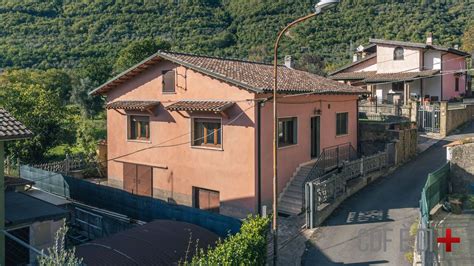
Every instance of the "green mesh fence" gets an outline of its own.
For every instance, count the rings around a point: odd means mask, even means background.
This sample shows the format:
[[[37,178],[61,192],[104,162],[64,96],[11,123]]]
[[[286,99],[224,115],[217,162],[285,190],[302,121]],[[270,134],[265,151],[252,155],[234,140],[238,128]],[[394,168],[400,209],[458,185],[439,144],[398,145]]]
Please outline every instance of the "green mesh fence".
[[[434,172],[430,173],[421,194],[420,207],[423,221],[426,225],[429,219],[429,214],[432,208],[445,199],[448,193],[448,179],[450,168],[449,162]]]

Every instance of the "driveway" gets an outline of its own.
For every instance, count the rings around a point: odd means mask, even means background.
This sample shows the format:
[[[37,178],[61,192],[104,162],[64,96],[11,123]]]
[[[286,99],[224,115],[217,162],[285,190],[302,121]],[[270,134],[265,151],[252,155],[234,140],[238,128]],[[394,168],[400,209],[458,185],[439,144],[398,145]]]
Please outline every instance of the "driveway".
[[[441,166],[446,162],[446,151],[442,146],[449,141],[442,140],[425,151],[409,162],[399,168],[391,174],[374,182],[348,199],[340,207],[311,237],[307,244],[307,249],[301,262],[306,265],[409,265],[404,256],[406,252],[407,244],[400,245],[401,233],[406,237],[406,231],[415,221],[418,216],[418,210],[421,190],[426,180],[428,173],[432,172]],[[474,122],[462,132],[474,132]],[[465,137],[465,133],[454,136],[449,136],[449,140]]]

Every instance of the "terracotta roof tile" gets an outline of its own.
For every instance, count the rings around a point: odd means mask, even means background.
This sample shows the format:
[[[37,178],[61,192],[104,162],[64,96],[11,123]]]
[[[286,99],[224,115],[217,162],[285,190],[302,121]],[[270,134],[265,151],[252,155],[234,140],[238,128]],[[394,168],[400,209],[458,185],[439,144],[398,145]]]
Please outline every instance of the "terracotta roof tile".
[[[27,138],[33,135],[33,133],[25,127],[22,123],[18,121],[8,112],[0,107],[0,140],[4,141],[7,140],[11,140]]]
[[[332,79],[335,80],[362,80],[376,74],[376,71],[363,71],[359,72],[346,72],[338,73],[329,77]]]
[[[144,111],[156,106],[161,102],[158,101],[113,101],[115,102],[108,103],[106,107],[108,109],[114,109],[131,110]]]
[[[410,72],[386,73],[378,73],[368,77],[363,82],[370,83],[384,82],[397,81],[407,81],[412,80],[418,78],[425,78],[430,77],[439,73],[441,71],[437,70],[428,70],[424,71]]]
[[[220,101],[206,100],[202,101],[196,100],[184,100],[172,104],[166,107],[167,110],[174,111],[199,111],[216,112],[220,112],[224,111],[230,107],[234,104],[234,102],[226,101]]]
[[[90,93],[93,94],[105,93],[131,78],[151,65],[163,59],[168,60],[213,77],[220,80],[225,81],[253,92],[258,93],[272,92],[273,84],[273,65],[247,61],[194,55],[181,53],[163,52],[159,52],[119,75],[110,81],[102,85]],[[278,89],[280,93],[301,93],[336,94],[356,94],[365,93],[366,91],[360,88],[351,86],[335,81],[307,72],[288,68],[284,66],[279,66]]]

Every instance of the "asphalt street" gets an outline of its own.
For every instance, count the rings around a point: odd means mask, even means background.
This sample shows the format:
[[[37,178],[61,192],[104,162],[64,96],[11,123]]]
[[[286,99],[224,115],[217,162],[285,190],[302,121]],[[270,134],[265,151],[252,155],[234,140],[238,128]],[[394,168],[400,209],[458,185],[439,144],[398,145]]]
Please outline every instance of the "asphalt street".
[[[446,150],[443,145],[448,144],[448,140],[442,140],[399,168],[391,174],[379,179],[345,201],[319,229],[315,232],[307,243],[307,250],[302,259],[302,264],[307,265],[410,265],[405,258],[407,230],[415,221],[418,216],[418,210],[421,190],[429,173],[434,171],[446,162]],[[474,132],[474,127],[472,123],[462,131],[464,133]],[[460,134],[448,138],[452,140],[466,136]]]

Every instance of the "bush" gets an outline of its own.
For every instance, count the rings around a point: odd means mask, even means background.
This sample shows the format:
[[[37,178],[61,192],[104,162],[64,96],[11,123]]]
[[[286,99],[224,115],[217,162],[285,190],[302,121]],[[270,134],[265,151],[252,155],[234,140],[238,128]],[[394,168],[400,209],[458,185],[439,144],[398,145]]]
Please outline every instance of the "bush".
[[[243,223],[240,232],[227,238],[223,241],[219,240],[215,247],[206,251],[200,250],[192,259],[190,263],[185,262],[186,265],[265,265],[267,250],[267,235],[270,219],[257,216],[249,216]]]

